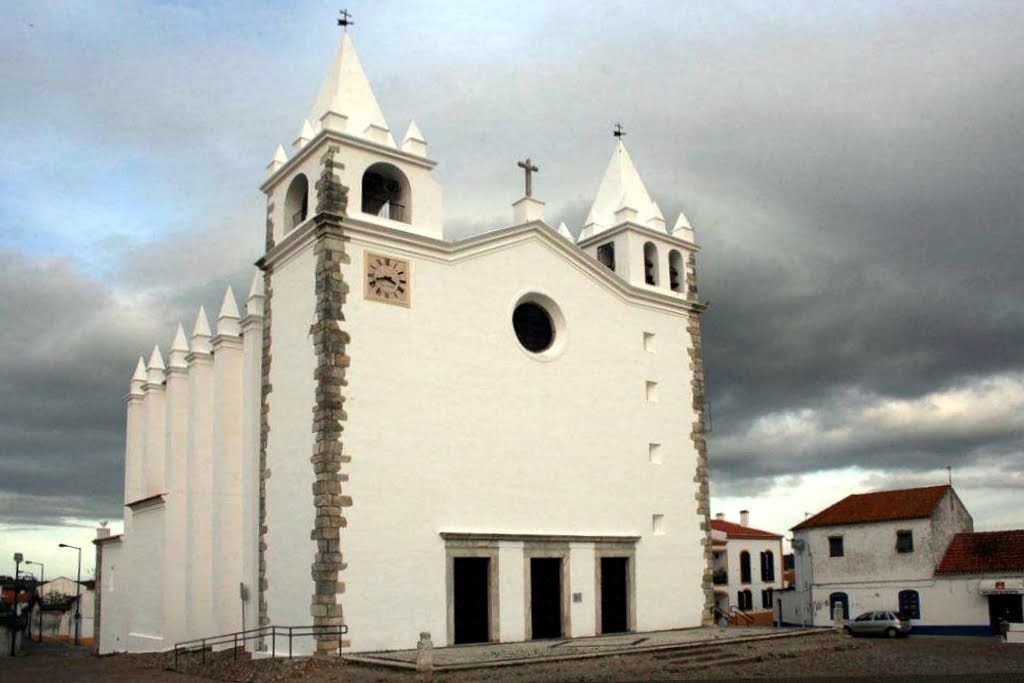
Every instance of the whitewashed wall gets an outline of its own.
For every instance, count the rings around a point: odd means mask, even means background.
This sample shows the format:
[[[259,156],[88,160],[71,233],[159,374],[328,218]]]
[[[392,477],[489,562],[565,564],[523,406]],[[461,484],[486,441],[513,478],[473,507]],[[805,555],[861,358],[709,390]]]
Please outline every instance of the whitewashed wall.
[[[123,541],[106,541],[103,546],[101,567],[99,573],[101,580],[97,587],[101,592],[101,612],[99,640],[99,655],[125,651],[127,647],[127,639],[128,607],[125,580],[127,558]]]
[[[752,611],[760,611],[771,608],[762,608],[762,591],[768,588],[778,590],[782,588],[782,544],[780,539],[753,539],[729,537],[725,550],[728,569],[728,603],[730,607],[738,607],[738,592],[742,590],[751,590]],[[767,550],[773,552],[774,581],[762,581],[760,552]],[[741,582],[741,554],[744,550],[750,554],[750,583]]]

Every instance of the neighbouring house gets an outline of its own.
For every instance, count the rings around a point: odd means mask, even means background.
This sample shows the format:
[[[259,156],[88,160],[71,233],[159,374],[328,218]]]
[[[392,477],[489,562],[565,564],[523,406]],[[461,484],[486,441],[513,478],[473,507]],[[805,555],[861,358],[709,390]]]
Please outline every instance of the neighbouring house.
[[[86,643],[91,642],[94,636],[95,586],[96,582],[92,580],[82,581],[76,599],[76,582],[66,577],[60,577],[41,584],[39,588],[40,602],[34,605],[29,627],[32,634],[37,634],[39,626],[39,612],[42,611],[42,628],[44,638],[55,638],[73,640],[75,636],[75,615],[80,611],[80,639]],[[80,606],[76,606],[76,601],[80,601]]]
[[[526,189],[503,222],[464,240],[445,235],[442,193],[425,138],[415,123],[396,141],[346,33],[289,154],[279,145],[261,182],[265,215],[247,243],[264,246],[242,314],[229,288],[213,328],[201,308],[190,336],[179,325],[166,357],[157,347],[127,385],[123,535],[97,537],[99,652],[169,650],[176,642],[262,626],[316,625],[317,638],[262,644],[300,654],[411,648],[425,630],[437,645],[569,637],[702,626],[713,619],[705,401],[695,236],[684,214],[668,225],[619,136],[609,131],[607,168],[579,181],[596,185],[593,204],[577,238],[566,226],[548,226],[532,186],[533,161],[518,163],[525,175],[508,192]],[[580,154],[591,144],[578,137],[565,143]]]
[[[739,523],[727,521],[721,512],[712,520],[713,578],[715,589],[716,615],[719,621],[726,620],[733,625],[773,625],[773,594],[783,587],[782,562],[783,552],[781,535],[749,526],[749,511],[742,510]]]
[[[1021,597],[1024,592],[1024,530],[974,533],[972,518],[952,487],[944,485],[850,495],[792,528],[797,585],[775,597],[779,622],[788,625],[830,626],[836,613],[847,619],[869,610],[897,611],[910,620],[916,633],[981,635],[997,632],[999,618],[1021,621]]]

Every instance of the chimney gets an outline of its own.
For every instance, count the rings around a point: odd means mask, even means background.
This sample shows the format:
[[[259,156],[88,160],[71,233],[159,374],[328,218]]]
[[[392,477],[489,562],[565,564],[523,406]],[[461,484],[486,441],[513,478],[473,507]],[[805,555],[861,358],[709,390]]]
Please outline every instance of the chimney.
[[[718,520],[724,520],[725,518],[725,514],[720,512],[715,514],[715,518]]]
[[[100,526],[97,530],[96,539],[102,539],[107,538],[111,536],[110,530],[107,526],[108,522],[104,521],[100,523]]]
[[[740,523],[744,526],[749,526],[749,510],[740,510]]]

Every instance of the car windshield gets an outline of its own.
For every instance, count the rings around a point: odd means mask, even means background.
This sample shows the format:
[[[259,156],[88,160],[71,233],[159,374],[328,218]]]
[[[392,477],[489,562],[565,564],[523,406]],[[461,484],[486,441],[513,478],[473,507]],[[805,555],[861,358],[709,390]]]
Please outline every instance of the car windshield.
[[[873,617],[873,613],[864,613],[856,618],[855,621],[868,621],[872,619]]]

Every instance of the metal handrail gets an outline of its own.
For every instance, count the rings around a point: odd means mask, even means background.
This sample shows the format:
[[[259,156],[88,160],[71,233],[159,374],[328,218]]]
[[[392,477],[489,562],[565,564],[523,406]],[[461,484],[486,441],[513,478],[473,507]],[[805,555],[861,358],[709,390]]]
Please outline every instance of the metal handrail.
[[[336,636],[338,641],[338,656],[342,654],[343,636],[348,633],[348,625],[315,625],[283,626],[270,625],[236,632],[177,642],[174,647],[174,665],[177,669],[179,654],[201,652],[202,664],[206,664],[206,651],[214,646],[232,644],[233,660],[237,658],[240,643],[244,647],[245,642],[251,640],[262,640],[269,637],[271,641],[270,656],[276,659],[276,643],[278,635],[288,638],[288,658],[293,659],[293,639],[297,637],[312,637],[326,635]]]

